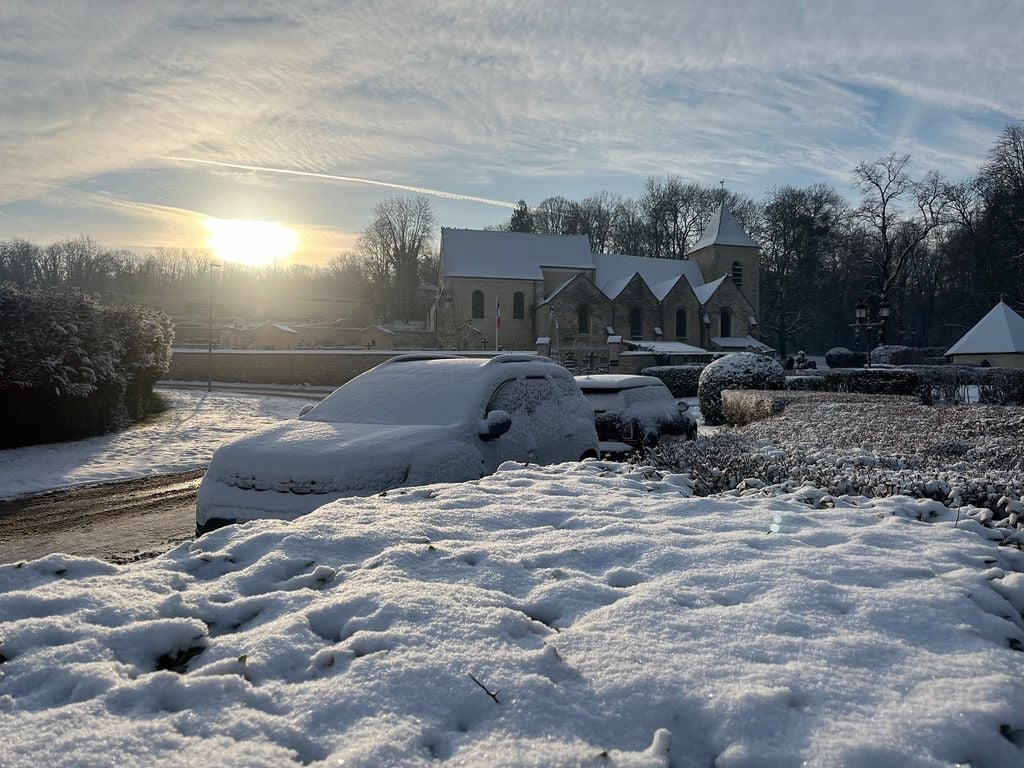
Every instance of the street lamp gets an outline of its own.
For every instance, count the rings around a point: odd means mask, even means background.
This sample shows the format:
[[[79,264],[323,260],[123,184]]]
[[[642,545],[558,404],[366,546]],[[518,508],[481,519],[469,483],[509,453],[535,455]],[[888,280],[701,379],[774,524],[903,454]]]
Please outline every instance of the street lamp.
[[[209,321],[208,328],[208,392],[212,392],[212,362],[213,340],[213,277],[214,269],[221,269],[222,265],[211,260],[208,262],[209,280],[209,299],[208,303],[209,313],[208,317]]]
[[[891,313],[891,305],[887,298],[883,297],[882,301],[878,304],[877,315],[878,319],[873,321],[870,318],[869,308],[862,298],[855,306],[855,323],[850,326],[855,332],[855,337],[858,338],[863,330],[865,336],[866,368],[871,368],[871,331],[883,329]]]

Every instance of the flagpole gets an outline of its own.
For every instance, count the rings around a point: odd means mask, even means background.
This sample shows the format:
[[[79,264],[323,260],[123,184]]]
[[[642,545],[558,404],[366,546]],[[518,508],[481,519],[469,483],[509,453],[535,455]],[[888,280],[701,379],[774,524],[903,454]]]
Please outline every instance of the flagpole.
[[[495,351],[498,351],[499,347],[499,335],[501,322],[500,309],[500,298],[496,296],[496,307],[495,330]]]

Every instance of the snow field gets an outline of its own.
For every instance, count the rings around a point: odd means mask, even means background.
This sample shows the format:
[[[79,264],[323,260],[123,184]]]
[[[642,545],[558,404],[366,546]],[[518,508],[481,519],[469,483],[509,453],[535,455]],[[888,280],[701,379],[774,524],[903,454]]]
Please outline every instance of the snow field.
[[[1020,766],[1024,755],[1024,553],[993,544],[976,521],[921,523],[949,512],[938,501],[905,499],[838,499],[833,509],[813,509],[812,490],[769,498],[693,498],[686,477],[593,461],[549,467],[509,465],[478,482],[398,490],[376,497],[341,500],[287,525],[269,520],[219,530],[154,560],[122,567],[59,555],[0,569],[0,764],[11,767],[58,763],[71,754],[80,765],[390,765],[394,764],[696,766]]]
[[[122,431],[75,441],[31,446],[0,451],[0,499],[67,486],[131,479],[148,475],[192,470],[205,467],[216,449],[224,442],[258,428],[296,417],[303,404],[302,399],[262,395],[157,389],[168,405],[168,410]]]

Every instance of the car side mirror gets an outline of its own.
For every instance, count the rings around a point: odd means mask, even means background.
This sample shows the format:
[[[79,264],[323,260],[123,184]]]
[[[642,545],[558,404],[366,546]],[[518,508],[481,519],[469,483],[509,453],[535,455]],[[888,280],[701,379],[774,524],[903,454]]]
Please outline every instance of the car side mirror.
[[[512,419],[508,412],[503,410],[493,410],[488,413],[486,418],[479,420],[478,425],[478,434],[484,440],[489,440],[499,437],[511,429]]]
[[[677,406],[680,413],[686,413],[689,409],[689,404],[683,401],[677,401]]]
[[[300,418],[310,411],[314,408],[314,404],[310,403],[303,406],[300,410],[298,415]]]

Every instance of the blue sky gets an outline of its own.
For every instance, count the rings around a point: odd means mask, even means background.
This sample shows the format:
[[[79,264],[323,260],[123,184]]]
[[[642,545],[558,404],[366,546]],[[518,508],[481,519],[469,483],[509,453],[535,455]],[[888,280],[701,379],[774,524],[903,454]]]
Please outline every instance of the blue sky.
[[[170,159],[174,157],[363,179],[495,201],[487,203],[431,195],[441,225],[476,228],[508,217],[509,209],[493,203],[537,202],[553,194],[580,197],[603,189],[636,197],[648,175],[673,174],[760,197],[772,185],[828,182],[848,194],[853,165],[894,151],[912,153],[917,172],[935,168],[956,179],[973,173],[1003,125],[1024,117],[1024,71],[1019,62],[1024,0],[916,1],[611,2],[440,0],[429,2],[103,2],[87,0],[72,3],[8,0],[0,6],[0,239],[23,237],[42,243],[85,232],[107,246],[138,248],[204,246],[206,216],[277,221],[300,231],[299,260],[321,261],[351,246],[379,200],[402,192],[372,184],[244,170]]]

